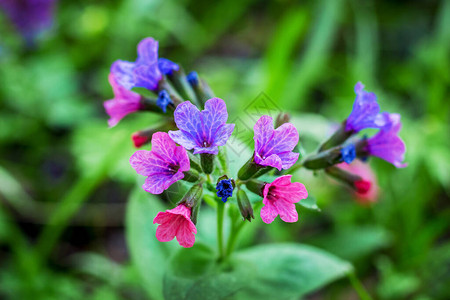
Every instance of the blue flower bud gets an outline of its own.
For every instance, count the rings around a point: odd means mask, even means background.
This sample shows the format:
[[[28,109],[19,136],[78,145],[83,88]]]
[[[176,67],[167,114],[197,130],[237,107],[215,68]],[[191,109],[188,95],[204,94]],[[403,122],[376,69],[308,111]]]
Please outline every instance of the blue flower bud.
[[[216,188],[217,192],[217,196],[222,198],[222,200],[224,203],[226,202],[228,198],[232,196],[234,187],[233,188],[232,180],[230,179],[221,179],[217,184]]]
[[[199,85],[199,77],[197,72],[195,71],[191,71],[186,77],[191,86],[195,86]]]
[[[354,144],[349,144],[341,149],[342,159],[342,161],[347,162],[345,163],[350,164],[356,157],[356,149]]]
[[[162,109],[164,113],[166,113],[168,104],[169,105],[174,103],[173,102],[169,94],[166,90],[163,90],[159,92],[159,93],[157,101],[157,105]]]

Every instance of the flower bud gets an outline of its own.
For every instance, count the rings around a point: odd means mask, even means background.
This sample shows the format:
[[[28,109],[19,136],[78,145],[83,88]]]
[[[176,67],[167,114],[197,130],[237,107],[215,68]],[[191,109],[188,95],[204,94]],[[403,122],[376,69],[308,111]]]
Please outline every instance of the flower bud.
[[[347,163],[349,163],[355,159],[356,155],[356,147],[352,144],[344,146],[340,146],[329,149],[314,155],[309,156],[303,163],[304,167],[312,170],[323,169],[327,168],[344,161]]]
[[[151,128],[139,131],[133,133],[131,137],[134,145],[137,148],[139,148],[146,144],[150,144],[153,134],[157,132],[165,132],[175,127],[175,125],[172,120],[162,124],[161,125],[154,128]]]
[[[202,105],[209,99],[214,98],[214,94],[212,92],[210,88],[206,83],[206,82],[200,79],[197,72],[195,71],[191,71],[186,77],[187,80],[193,89],[197,98],[198,99],[200,104]]]
[[[218,179],[216,187],[217,193],[216,193],[218,197],[221,197],[223,202],[225,203],[229,197],[231,197],[233,193],[233,191],[235,187],[235,183],[233,179],[230,179],[225,175]]]
[[[370,181],[364,179],[360,176],[346,171],[338,167],[334,166],[326,169],[325,170],[326,173],[331,176],[346,184],[356,191],[356,192],[360,194],[364,194],[368,193],[371,188],[372,184]]]
[[[289,123],[290,119],[290,115],[287,113],[282,112],[280,113],[279,113],[276,119],[275,124],[275,128],[277,128],[286,123]]]
[[[177,205],[182,204],[183,204],[189,208],[193,208],[192,209],[191,219],[194,224],[196,224],[201,202],[203,190],[203,188],[201,184],[197,184],[192,186],[192,187],[178,203]]]
[[[174,87],[179,93],[184,100],[191,100],[196,103],[198,104],[198,100],[196,95],[185,74],[183,69],[180,67],[177,71],[173,71],[171,74],[167,75],[168,78]]]
[[[156,102],[158,106],[158,108],[159,106],[164,113],[168,112],[167,111],[167,108],[168,106],[173,109],[174,108],[174,104],[169,94],[166,90],[163,90],[159,92],[158,97]]]
[[[250,222],[251,222],[251,219],[254,219],[253,209],[248,197],[244,190],[240,189],[239,189],[237,193],[237,201],[242,217]]]

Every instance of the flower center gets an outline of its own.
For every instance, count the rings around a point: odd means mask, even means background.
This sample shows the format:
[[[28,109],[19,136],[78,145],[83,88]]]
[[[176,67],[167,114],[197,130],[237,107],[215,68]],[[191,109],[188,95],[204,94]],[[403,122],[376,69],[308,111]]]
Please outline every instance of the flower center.
[[[179,170],[180,166],[178,165],[173,164],[169,164],[168,169],[170,171],[174,173],[175,173]]]

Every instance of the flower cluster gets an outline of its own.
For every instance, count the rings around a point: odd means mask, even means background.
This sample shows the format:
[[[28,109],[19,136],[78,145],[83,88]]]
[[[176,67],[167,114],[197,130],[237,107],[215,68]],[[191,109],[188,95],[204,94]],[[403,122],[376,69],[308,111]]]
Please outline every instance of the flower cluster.
[[[136,132],[132,136],[135,146],[140,147],[151,142],[151,151],[143,150],[136,151],[130,159],[130,163],[137,173],[146,177],[142,189],[153,194],[161,194],[176,182],[182,180],[189,190],[172,209],[158,213],[152,222],[159,225],[156,231],[156,238],[163,242],[176,239],[182,247],[190,247],[194,245],[199,210],[205,197],[214,197],[219,221],[223,220],[223,213],[225,205],[238,209],[244,221],[254,219],[254,210],[260,207],[259,216],[264,223],[270,224],[279,216],[282,221],[290,223],[299,220],[295,204],[308,197],[308,192],[302,183],[293,181],[293,177],[289,173],[302,166],[311,170],[323,169],[329,175],[349,185],[361,196],[373,201],[366,195],[373,194],[374,178],[358,171],[351,166],[362,163],[354,160],[358,158],[366,161],[369,156],[377,156],[399,167],[404,167],[403,160],[406,147],[398,135],[401,126],[399,114],[380,113],[375,94],[364,91],[364,86],[359,82],[355,87],[356,99],[351,113],[329,140],[322,144],[318,152],[299,162],[300,155],[297,151],[299,142],[299,133],[295,126],[289,122],[289,114],[280,114],[275,122],[270,116],[262,115],[254,126],[254,150],[252,156],[240,167],[235,181],[229,171],[224,147],[233,133],[235,125],[227,123],[228,115],[225,101],[214,96],[210,88],[194,70],[186,76],[181,66],[165,58],[158,58],[158,42],[151,38],[146,38],[138,44],[138,57],[135,62],[117,61],[113,63],[109,79],[114,92],[114,98],[105,102],[104,106],[110,116],[109,125],[114,126],[126,115],[140,110],[163,114],[166,120],[161,126]],[[370,138],[359,138],[356,134],[366,128],[378,128],[379,132]],[[136,87],[145,88],[154,93],[156,98],[148,98],[131,90]],[[222,240],[222,234],[218,231],[218,238]],[[250,199],[248,192],[256,195]],[[210,205],[212,201],[204,201]]]
[[[361,177],[356,170],[360,170],[362,167],[343,167],[352,163],[356,157],[365,162],[371,156],[376,156],[392,164],[399,169],[407,166],[407,164],[403,163],[406,149],[404,142],[398,135],[401,128],[400,114],[384,112],[380,113],[380,108],[375,94],[370,92],[366,92],[362,83],[358,82],[355,87],[356,98],[353,107],[353,109],[349,116],[328,140],[322,144],[317,154],[313,154],[304,161],[304,166],[311,170],[324,169],[330,175],[339,180],[350,185],[357,193],[360,197],[364,195],[373,195],[369,197],[365,196],[366,199],[375,199],[377,192],[375,191],[376,185],[372,182]],[[356,133],[368,128],[380,129],[375,135],[369,138],[365,137],[359,138]]]

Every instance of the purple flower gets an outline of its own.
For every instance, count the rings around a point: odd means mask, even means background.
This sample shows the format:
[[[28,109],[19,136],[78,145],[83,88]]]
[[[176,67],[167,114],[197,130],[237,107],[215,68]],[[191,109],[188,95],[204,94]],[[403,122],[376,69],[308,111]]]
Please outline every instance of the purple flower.
[[[351,131],[358,132],[363,129],[368,128],[379,128],[384,125],[384,121],[383,117],[379,113],[380,109],[375,94],[371,92],[364,91],[364,85],[359,81],[355,86],[356,99],[353,105],[353,109],[346,121],[345,128],[346,131]]]
[[[398,135],[401,128],[400,115],[398,114],[390,114],[385,111],[382,115],[385,121],[385,124],[376,135],[368,139],[365,150],[370,155],[376,156],[391,163],[398,168],[406,167],[408,164],[403,163],[406,147],[404,143]]]
[[[20,32],[28,41],[32,41],[34,37],[52,25],[54,11],[56,0],[0,0],[0,6],[5,12],[16,27]]]
[[[128,90],[122,86],[117,83],[116,79],[112,73],[110,73],[108,78],[111,85],[113,89],[114,94],[114,98],[110,100],[104,101],[104,107],[107,113],[111,117],[108,121],[109,127],[113,127],[123,118],[130,113],[132,113],[142,109],[141,99],[140,95],[134,92]]]
[[[350,164],[356,157],[356,149],[354,144],[349,144],[341,149],[342,159],[345,163]]]
[[[152,151],[141,150],[137,151],[131,156],[130,161],[131,166],[135,169],[137,173],[148,177],[143,185],[143,189],[153,194],[160,194],[170,186],[177,181],[184,178],[183,172],[190,170],[190,162],[186,150],[180,146],[176,146],[167,133],[163,132],[156,132],[152,138]]]
[[[168,59],[164,58],[159,58],[158,61],[158,65],[159,69],[163,74],[167,75],[171,75],[174,71],[178,71],[179,69],[179,65],[175,63]]]
[[[254,127],[255,152],[254,157],[254,162],[259,165],[273,167],[279,170],[284,169],[289,169],[297,160],[300,154],[292,152],[292,151],[299,141],[299,135],[295,127],[290,123],[285,123],[275,130],[273,123],[273,119],[269,116],[263,115],[256,123]]]
[[[225,102],[221,99],[217,98],[213,98],[206,101],[204,110],[200,111],[191,102],[186,101],[178,105],[174,113],[175,123],[180,130],[176,131],[169,131],[170,137],[177,143],[189,150],[194,149],[194,154],[201,153],[218,154],[218,146],[224,146],[234,130],[234,124],[226,124],[228,116]]]
[[[162,58],[158,59],[158,42],[152,38],[145,38],[139,43],[137,48],[138,56],[136,62],[131,62],[120,60],[115,61],[111,68],[111,72],[113,73],[119,84],[129,90],[134,87],[142,87],[154,91],[158,89],[159,82],[162,78],[162,73],[167,74],[179,69],[178,65],[166,59]]]

